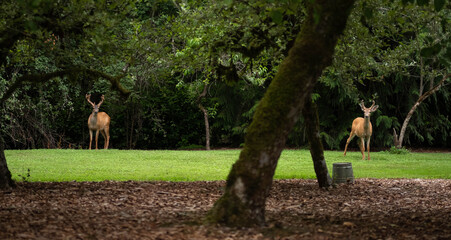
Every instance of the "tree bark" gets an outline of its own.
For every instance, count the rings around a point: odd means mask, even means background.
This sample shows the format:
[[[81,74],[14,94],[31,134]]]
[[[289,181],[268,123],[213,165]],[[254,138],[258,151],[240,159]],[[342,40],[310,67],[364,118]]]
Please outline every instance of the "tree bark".
[[[7,164],[4,152],[4,141],[2,136],[0,134],[0,190],[6,191],[10,191],[11,189],[15,187],[15,184],[11,177],[11,174],[7,166]]]
[[[306,101],[302,112],[305,122],[307,135],[310,147],[310,151],[312,158],[316,175],[318,182],[320,188],[327,188],[332,186],[332,180],[329,174],[324,156],[324,149],[320,137],[319,120],[317,108],[316,104],[311,101]]]
[[[283,62],[260,103],[253,117],[253,121],[247,130],[244,147],[240,154],[239,160],[234,164],[228,176],[224,194],[215,204],[206,217],[206,223],[219,223],[234,226],[244,226],[263,225],[265,221],[265,203],[271,187],[274,173],[281,153],[285,145],[287,136],[300,116],[306,100],[325,67],[331,64],[333,52],[339,36],[345,28],[346,22],[353,4],[355,0],[336,0],[330,1],[321,0],[317,1],[307,1],[308,7],[308,14],[301,31],[298,35],[295,42],[288,55]]]
[[[403,141],[408,124],[412,116],[417,108],[422,102],[441,88],[445,83],[446,79],[450,77],[451,75],[451,74],[446,74],[439,83],[428,91],[421,95],[412,107],[408,113],[403,123],[402,127],[400,131],[399,138],[394,140],[395,144],[395,145],[398,149],[402,148],[403,142]]]
[[[210,145],[210,130],[208,112],[206,108],[202,105],[201,100],[203,98],[206,96],[208,88],[208,84],[206,83],[205,82],[203,92],[198,96],[197,101],[199,109],[201,110],[204,116],[205,131],[206,143],[206,150],[211,150]]]

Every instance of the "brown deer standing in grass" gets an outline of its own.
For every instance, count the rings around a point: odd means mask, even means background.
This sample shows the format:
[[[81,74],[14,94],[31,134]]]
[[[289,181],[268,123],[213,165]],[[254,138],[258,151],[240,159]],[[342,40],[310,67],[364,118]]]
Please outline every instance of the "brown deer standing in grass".
[[[371,113],[377,110],[378,106],[379,105],[375,105],[375,101],[373,99],[373,104],[368,108],[365,107],[363,99],[360,104],[361,108],[364,113],[364,118],[360,117],[353,120],[352,125],[352,129],[349,137],[347,140],[344,152],[344,156],[346,156],[347,147],[351,140],[357,135],[360,139],[359,145],[362,155],[362,160],[366,159],[364,153],[365,147],[365,140],[367,145],[367,150],[368,160],[370,160],[370,140],[372,133],[372,125],[370,121],[370,117]]]
[[[98,148],[98,142],[99,132],[101,133],[104,138],[105,143],[104,148],[104,149],[108,149],[109,141],[110,137],[109,133],[110,117],[104,112],[99,112],[100,105],[103,103],[104,99],[104,95],[101,96],[101,100],[97,105],[94,103],[90,101],[90,94],[86,94],[86,98],[88,102],[92,105],[93,109],[93,110],[88,120],[88,126],[90,134],[90,140],[89,149],[91,149],[92,140],[93,136],[93,131],[96,131],[96,135],[95,139],[96,143],[96,151]]]

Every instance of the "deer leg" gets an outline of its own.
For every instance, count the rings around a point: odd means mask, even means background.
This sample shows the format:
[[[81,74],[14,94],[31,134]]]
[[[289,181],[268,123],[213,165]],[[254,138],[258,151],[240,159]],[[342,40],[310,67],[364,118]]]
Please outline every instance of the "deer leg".
[[[104,139],[104,149],[108,149],[109,137],[109,133],[108,135],[107,129],[105,129],[101,131],[101,133]]]
[[[348,138],[346,143],[344,152],[344,156],[346,156],[346,153],[348,145],[352,139],[353,139],[355,135],[354,132],[351,132],[349,138]]]
[[[370,138],[368,138],[367,141],[367,153],[368,157],[367,160],[370,160]]]
[[[104,146],[106,143],[106,136],[104,130],[100,130],[100,132],[102,135],[104,139]]]
[[[96,150],[98,150],[98,144],[99,130],[97,130],[96,133],[95,142],[96,140]]]
[[[93,134],[92,130],[89,130],[90,137],[89,150],[91,150],[91,146],[92,142]]]
[[[365,158],[364,151],[365,150],[364,147],[364,138],[360,138],[360,142],[359,146],[362,154],[362,160],[366,159]]]
[[[109,127],[105,127],[104,131],[105,133],[105,137],[104,135],[105,139],[105,144],[104,149],[108,149],[110,137],[109,132]]]

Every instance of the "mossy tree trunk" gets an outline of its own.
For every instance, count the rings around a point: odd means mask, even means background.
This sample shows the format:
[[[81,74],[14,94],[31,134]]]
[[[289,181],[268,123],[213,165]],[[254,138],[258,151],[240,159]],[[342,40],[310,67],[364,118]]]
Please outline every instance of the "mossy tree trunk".
[[[253,121],[247,130],[244,147],[240,154],[239,160],[233,165],[228,177],[224,194],[215,204],[206,217],[206,223],[219,223],[231,226],[244,226],[263,225],[265,221],[265,203],[271,187],[275,170],[281,153],[285,145],[287,136],[298,119],[304,106],[305,101],[311,101],[307,98],[311,93],[312,89],[324,68],[331,64],[333,52],[339,36],[344,30],[354,0],[320,0],[318,1],[308,1],[308,16],[289,53],[279,68],[278,72],[261,101],[253,117]]]
[[[306,100],[302,113],[305,121],[307,135],[310,147],[310,151],[314,165],[314,169],[318,180],[319,187],[323,188],[327,188],[332,186],[332,180],[329,174],[324,156],[324,149],[320,137],[319,120],[317,108],[316,104],[310,100]]]
[[[4,141],[2,136],[0,134],[0,190],[4,190],[8,191],[12,188],[15,187],[15,184],[11,177],[11,174],[7,166],[7,164],[4,152]]]

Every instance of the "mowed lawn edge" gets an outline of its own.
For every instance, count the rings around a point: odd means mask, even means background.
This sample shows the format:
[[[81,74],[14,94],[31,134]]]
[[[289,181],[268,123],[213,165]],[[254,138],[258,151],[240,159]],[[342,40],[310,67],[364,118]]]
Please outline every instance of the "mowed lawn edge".
[[[240,150],[185,151],[181,150],[100,150],[38,149],[34,150],[5,150],[7,163],[15,181],[37,181],[42,182],[53,181],[57,182],[74,181],[102,181],[107,180],[122,181],[204,181],[225,180],[233,163],[238,159]],[[329,171],[332,176],[332,164],[338,162],[351,162],[355,178],[411,178],[434,179],[451,179],[451,153],[424,153],[392,154],[385,152],[372,152],[370,161],[362,160],[360,152],[349,152],[345,158],[342,151],[326,151],[325,156]],[[316,179],[310,154],[308,150],[283,150],[276,171],[274,179]]]

